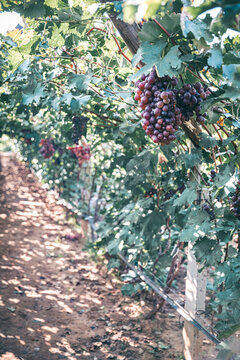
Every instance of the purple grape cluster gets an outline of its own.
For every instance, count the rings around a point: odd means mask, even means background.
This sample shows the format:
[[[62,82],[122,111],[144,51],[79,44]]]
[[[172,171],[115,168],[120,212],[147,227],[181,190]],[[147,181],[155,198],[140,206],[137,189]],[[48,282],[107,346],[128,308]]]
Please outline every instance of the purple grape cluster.
[[[235,192],[232,198],[231,197],[232,202],[231,206],[231,210],[235,216],[236,217],[240,220],[240,181],[238,181]]]
[[[200,114],[200,104],[209,94],[208,90],[205,90],[199,82],[193,85],[185,84],[180,90],[174,89],[178,84],[178,79],[175,77],[172,78],[168,76],[158,77],[155,67],[147,76],[143,74],[140,80],[137,80],[135,84],[137,87],[134,98],[138,102],[141,109],[143,110],[141,114],[143,120],[142,122],[142,126],[148,136],[150,136],[154,143],[158,143],[161,145],[165,145],[169,144],[176,139],[175,133],[183,122],[189,120],[194,113],[195,112],[197,116],[197,121],[202,124],[205,123],[205,119],[203,115]]]
[[[50,139],[41,139],[40,144],[41,148],[40,149],[40,154],[46,159],[51,158],[53,155],[55,151],[55,149],[51,141],[53,141]]]
[[[205,124],[206,120],[205,118],[206,114],[201,115],[201,102],[206,99],[210,95],[210,91],[206,88],[204,88],[200,82],[198,82],[193,85],[187,84],[186,84],[180,89],[178,90],[177,95],[177,103],[181,110],[182,117],[182,121],[187,121],[196,114],[196,119],[201,125]]]
[[[86,131],[86,123],[87,123],[89,119],[87,117],[80,115],[74,115],[72,118],[73,127],[72,128],[72,141],[76,144],[78,144],[79,141]]]
[[[215,170],[211,170],[210,175],[210,180],[208,181],[212,182],[213,182],[213,181],[216,176],[216,171]]]
[[[184,183],[182,184],[176,189],[172,189],[168,191],[164,194],[164,198],[163,196],[164,201],[171,199],[173,196],[179,192],[181,194],[185,189],[185,185]]]
[[[202,206],[202,209],[208,213],[211,218],[214,218],[214,213],[213,211],[208,203],[204,203]]]

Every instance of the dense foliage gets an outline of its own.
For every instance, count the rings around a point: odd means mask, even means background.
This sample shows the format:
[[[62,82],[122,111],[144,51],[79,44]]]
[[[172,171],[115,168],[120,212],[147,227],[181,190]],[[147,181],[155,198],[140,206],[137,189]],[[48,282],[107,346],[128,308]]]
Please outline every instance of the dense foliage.
[[[18,40],[2,36],[0,49],[1,83],[0,131],[15,139],[21,155],[50,187],[55,189],[77,215],[86,217],[91,224],[94,238],[91,248],[112,255],[108,267],[119,267],[119,260],[115,256],[120,250],[133,262],[154,273],[165,283],[169,278],[169,269],[178,268],[186,245],[191,240],[198,263],[210,269],[211,310],[216,320],[216,329],[222,332],[222,338],[240,327],[240,288],[239,189],[239,157],[240,37],[222,37],[228,28],[239,30],[239,6],[238,2],[208,1],[194,8],[189,0],[159,1],[159,7],[151,13],[152,18],[138,25],[140,46],[133,58],[125,44],[114,28],[108,14],[127,20],[130,4],[95,3],[89,0],[81,1],[51,0],[17,2],[9,0],[1,2],[2,10],[17,11],[25,17],[27,25]],[[143,284],[131,282],[124,285],[123,291],[128,294],[141,290]],[[220,12],[198,17],[203,11],[220,6]],[[130,13],[132,19],[138,8],[136,4]],[[137,99],[145,113],[139,112]],[[143,83],[146,90],[142,97]],[[89,149],[83,154],[84,146]]]

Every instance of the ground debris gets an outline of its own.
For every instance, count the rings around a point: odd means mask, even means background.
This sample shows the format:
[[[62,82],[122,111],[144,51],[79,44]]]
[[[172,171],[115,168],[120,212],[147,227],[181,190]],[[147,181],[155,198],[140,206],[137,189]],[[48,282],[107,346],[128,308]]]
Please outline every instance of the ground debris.
[[[0,231],[3,235],[0,239],[0,331],[1,337],[0,360],[12,359],[37,360],[56,360],[73,358],[79,360],[104,360],[108,359],[125,360],[155,360],[158,349],[158,339],[165,346],[171,345],[171,353],[181,354],[182,348],[181,329],[178,328],[177,318],[171,318],[164,314],[156,314],[154,321],[144,320],[142,314],[150,310],[152,305],[145,301],[143,306],[132,299],[121,296],[120,281],[115,282],[103,264],[97,264],[92,261],[89,254],[83,251],[84,242],[82,237],[68,239],[65,234],[75,234],[71,226],[66,224],[64,216],[64,208],[59,205],[52,194],[47,193],[26,167],[11,156],[2,155],[2,173],[0,179],[0,187],[4,196],[0,206],[2,214],[9,214],[0,218]],[[161,351],[161,360],[171,359],[167,349]],[[157,333],[153,335],[153,327]],[[158,337],[161,332],[161,341]]]

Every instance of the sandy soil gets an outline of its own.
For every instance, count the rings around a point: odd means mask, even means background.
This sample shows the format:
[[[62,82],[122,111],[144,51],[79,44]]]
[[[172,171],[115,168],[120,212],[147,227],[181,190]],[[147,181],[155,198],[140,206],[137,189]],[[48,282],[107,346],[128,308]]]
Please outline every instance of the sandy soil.
[[[58,360],[62,359],[75,360],[99,360],[110,359],[125,360],[182,359],[182,331],[177,314],[173,310],[166,308],[164,313],[157,314],[154,320],[145,320],[143,315],[151,309],[149,303],[122,296],[118,279],[107,272],[105,266],[91,260],[89,254],[83,251],[84,240],[73,241],[67,240],[63,237],[73,231],[66,220],[64,208],[57,204],[55,198],[44,190],[29,170],[12,155],[1,153],[2,170],[0,177],[0,306],[0,360]]]

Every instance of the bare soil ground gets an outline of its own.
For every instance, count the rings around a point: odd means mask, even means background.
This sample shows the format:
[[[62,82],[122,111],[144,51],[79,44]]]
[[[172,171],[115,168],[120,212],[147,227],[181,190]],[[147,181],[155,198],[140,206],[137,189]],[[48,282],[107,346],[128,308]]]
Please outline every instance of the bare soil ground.
[[[121,295],[119,280],[107,272],[105,267],[92,261],[88,253],[83,251],[84,241],[65,240],[64,235],[71,233],[72,229],[66,221],[64,208],[57,204],[55,198],[42,188],[30,171],[11,154],[1,153],[2,170],[0,174],[0,360],[58,360],[62,359],[73,360],[101,360],[108,359],[127,360],[182,359],[182,330],[179,324],[179,317],[168,307],[164,313],[157,314],[154,320],[145,320],[143,315],[151,309],[149,305]]]

